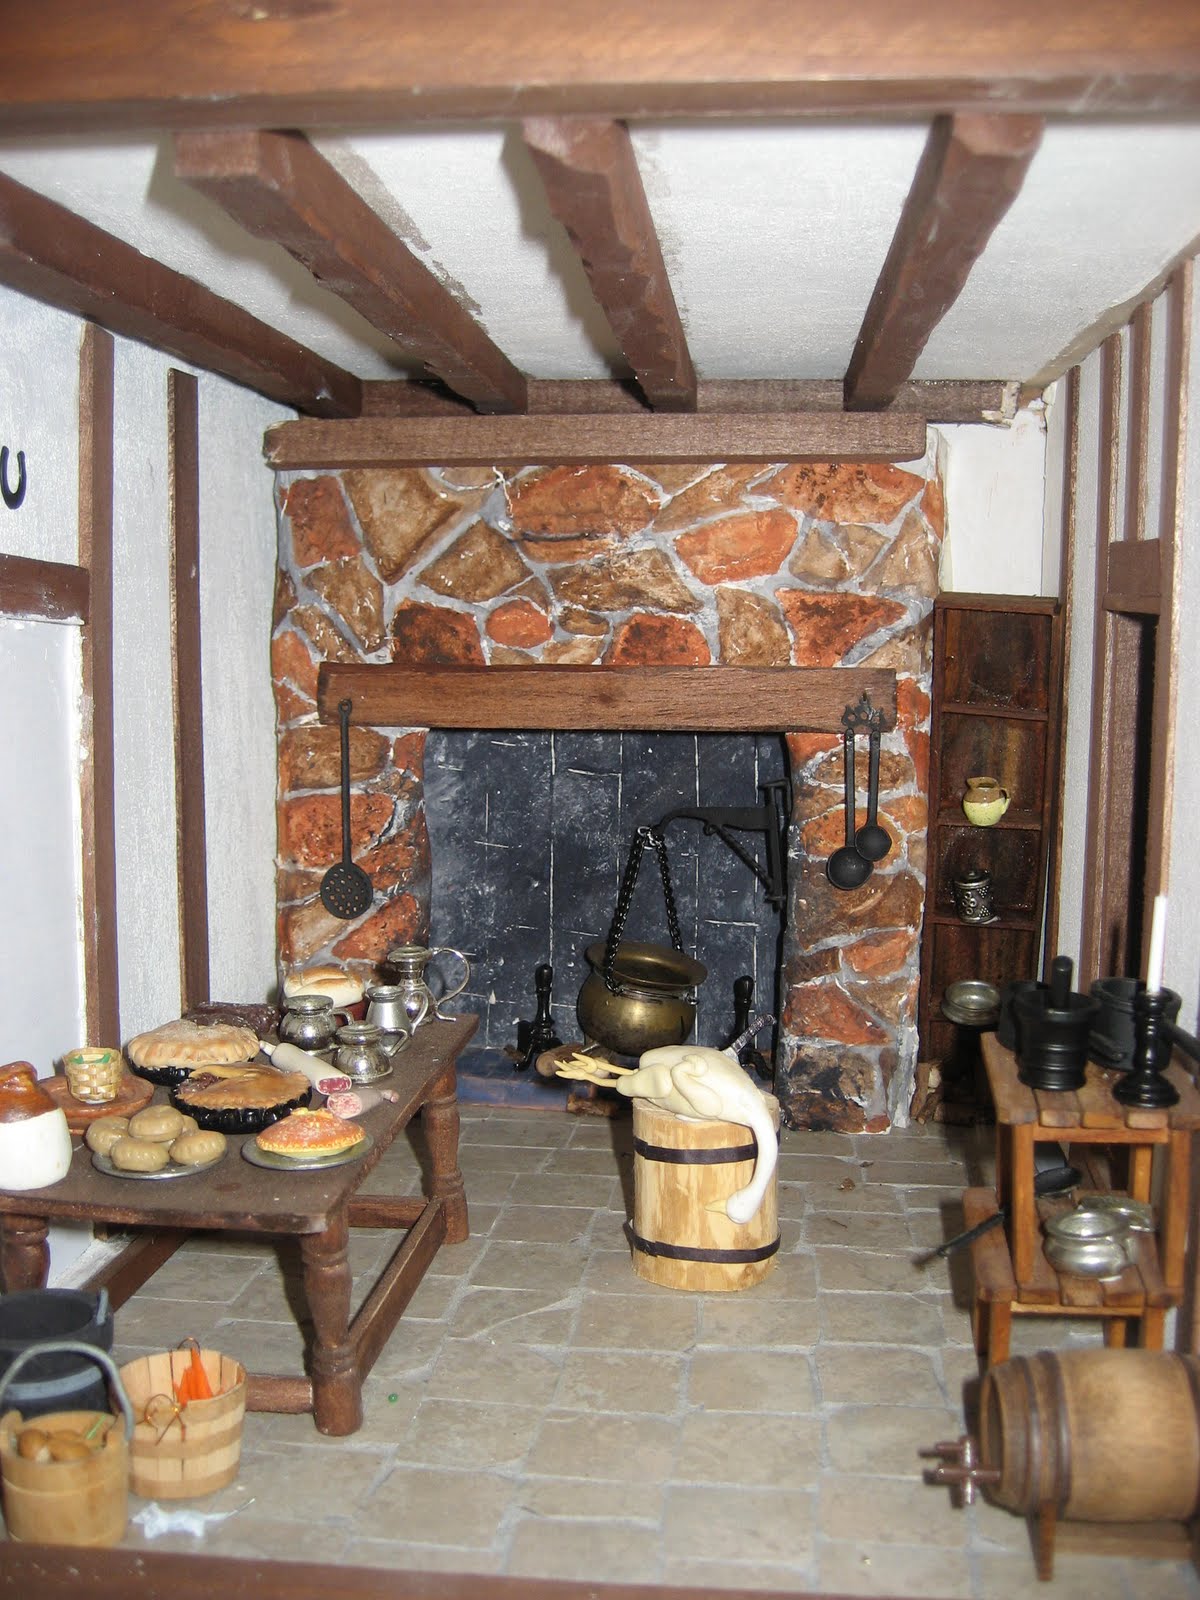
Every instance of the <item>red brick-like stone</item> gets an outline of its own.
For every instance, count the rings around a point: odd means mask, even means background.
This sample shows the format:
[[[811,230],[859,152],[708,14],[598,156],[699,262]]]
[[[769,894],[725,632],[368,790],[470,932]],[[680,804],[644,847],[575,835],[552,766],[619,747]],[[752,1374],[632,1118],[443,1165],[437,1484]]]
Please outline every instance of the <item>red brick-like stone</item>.
[[[703,633],[693,624],[680,618],[641,614],[630,617],[617,631],[608,660],[610,664],[620,666],[666,665],[711,665],[711,655]]]
[[[414,566],[425,550],[450,524],[483,499],[482,491],[464,494],[446,493],[420,468],[360,469],[345,472],[342,480],[363,530],[364,540],[385,583],[395,583]]]
[[[278,943],[280,959],[285,968],[307,964],[328,946],[330,941],[346,927],[346,923],[330,914],[317,896],[311,902],[285,907],[280,913],[278,920]]]
[[[389,949],[404,944],[424,941],[427,937],[427,912],[414,894],[404,892],[389,901],[334,943],[331,953],[338,962],[368,961],[375,968],[382,963]]]
[[[886,537],[873,529],[856,525],[814,524],[809,527],[802,543],[789,563],[788,571],[804,582],[835,584],[859,577],[869,568],[887,542]]]
[[[844,523],[864,523],[882,526],[890,523],[907,503],[923,492],[926,480],[894,466],[879,464],[793,464],[785,467],[762,488],[775,494],[786,504],[820,521]]]
[[[688,527],[720,512],[734,512],[742,509],[747,486],[765,476],[770,470],[768,463],[723,465],[707,473],[697,481],[691,482],[660,511],[656,521],[656,529],[667,531]]]
[[[904,608],[895,602],[851,593],[808,593],[794,589],[776,590],[776,597],[792,631],[793,639],[792,659],[794,664],[804,666],[833,666],[839,664],[848,653],[872,634],[888,627],[905,615]]]
[[[793,776],[803,772],[810,762],[831,751],[841,749],[841,736],[833,733],[803,732],[785,734],[785,741]]]
[[[279,843],[281,860],[307,866],[325,867],[340,859],[343,853],[340,799],[331,795],[308,795],[284,801],[279,808]],[[392,819],[393,807],[389,797],[375,794],[351,794],[351,854],[357,859],[369,844],[380,836]]]
[[[931,704],[929,696],[921,686],[911,678],[902,678],[897,681],[896,689],[898,722],[901,727],[910,728],[924,724],[928,720]]]
[[[591,612],[615,613],[645,607],[660,611],[691,613],[701,608],[698,599],[682,581],[664,553],[656,548],[623,553],[553,573],[551,579],[558,603]]]
[[[496,532],[481,521],[477,521],[455,540],[453,544],[420,572],[419,581],[431,590],[468,604],[486,602],[522,583],[529,575],[527,568],[509,540]]]
[[[340,630],[328,613],[316,604],[297,605],[291,615],[292,622],[310,641],[320,661],[333,661],[345,663],[354,663],[360,660],[360,654]]]
[[[287,731],[279,742],[279,780],[281,792],[285,794],[314,789],[336,789],[341,781],[340,733],[337,726],[311,724]],[[387,739],[370,729],[352,726],[349,732],[350,775],[352,783],[360,783],[382,771],[389,747]]]
[[[648,485],[617,465],[558,466],[520,478],[509,487],[509,515],[516,535],[579,537],[616,534],[624,537],[648,527],[659,507]]]
[[[928,480],[921,501],[921,509],[939,541],[943,540],[945,535],[945,506],[943,486],[939,478],[933,477]]]
[[[715,521],[678,537],[675,542],[676,552],[700,581],[711,586],[765,576],[777,572],[795,543],[796,525],[794,517],[786,511],[774,509],[744,513]]]
[[[909,590],[930,601],[936,596],[938,585],[938,542],[927,520],[917,510],[911,510],[905,517],[900,530],[890,548],[871,571],[872,584],[887,590]]]
[[[391,898],[399,889],[411,890],[414,881],[427,882],[431,870],[430,843],[423,811],[401,832],[378,843],[359,858],[359,864],[368,874],[377,893]]]
[[[393,639],[392,656],[394,661],[417,665],[460,664],[484,664],[484,656],[476,621],[473,615],[419,602],[406,601],[397,608],[392,625]]]
[[[276,634],[271,643],[271,665],[272,679],[276,685],[287,683],[310,701],[315,702],[317,694],[318,664],[313,658],[303,640],[293,631],[288,629]]]
[[[529,649],[546,642],[553,636],[553,625],[543,611],[527,601],[514,601],[500,605],[488,616],[487,635],[499,644]]]
[[[318,563],[352,556],[359,551],[359,542],[338,480],[334,475],[296,480],[285,491],[285,509],[291,523],[293,560],[299,568],[308,568]]]
[[[857,974],[864,976],[881,976],[899,971],[909,959],[914,949],[914,936],[910,930],[897,930],[878,934],[866,934],[854,943],[843,948],[842,955],[848,967]]]
[[[582,637],[568,640],[553,640],[547,644],[541,654],[540,660],[548,664],[561,664],[590,665],[598,662],[602,659],[605,647],[603,639]]]
[[[315,713],[316,703],[292,689],[289,684],[282,683],[274,685],[274,693],[277,724],[281,727],[309,718]]]
[[[272,621],[272,631],[276,630],[290,618],[297,601],[295,585],[290,574],[280,567],[276,574],[273,598]]]
[[[739,589],[721,587],[716,591],[720,658],[725,665],[764,666],[787,666],[790,661],[790,638],[778,609],[769,600]]]
[[[825,1040],[847,1044],[882,1044],[889,1036],[868,1013],[835,984],[798,985],[790,990],[782,1018],[783,1025],[792,1034],[802,1039]]]
[[[324,601],[363,653],[369,654],[381,648],[386,638],[383,611],[383,591],[380,582],[359,557],[323,565],[308,575],[307,583]]]
[[[394,769],[420,782],[423,778],[427,734],[423,730],[405,734],[393,740],[391,761]]]

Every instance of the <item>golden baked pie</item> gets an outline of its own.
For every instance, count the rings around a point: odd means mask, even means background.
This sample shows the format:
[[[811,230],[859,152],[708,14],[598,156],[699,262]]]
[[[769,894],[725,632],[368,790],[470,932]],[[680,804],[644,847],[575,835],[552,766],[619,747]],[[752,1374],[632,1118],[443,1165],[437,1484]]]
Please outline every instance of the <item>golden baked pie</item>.
[[[303,1159],[338,1154],[363,1141],[366,1133],[362,1127],[344,1120],[324,1110],[301,1110],[293,1112],[256,1136],[257,1146],[270,1153]]]
[[[310,1080],[302,1073],[282,1071],[270,1066],[213,1065],[193,1071],[174,1091],[175,1100],[186,1106],[204,1110],[269,1110],[295,1102],[311,1090]]]
[[[150,1068],[193,1068],[204,1065],[249,1062],[259,1053],[259,1037],[252,1029],[223,1023],[204,1024],[178,1019],[136,1036],[126,1044],[126,1055],[135,1066]]]

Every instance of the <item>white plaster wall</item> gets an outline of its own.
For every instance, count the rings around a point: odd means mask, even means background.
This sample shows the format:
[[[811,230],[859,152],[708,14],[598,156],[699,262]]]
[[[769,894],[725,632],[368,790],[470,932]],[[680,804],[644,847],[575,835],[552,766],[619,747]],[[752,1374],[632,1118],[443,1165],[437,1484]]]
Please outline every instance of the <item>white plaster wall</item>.
[[[942,425],[936,430],[943,442],[946,528],[940,575],[941,588],[961,592],[1034,595],[1043,593],[1043,567],[1046,445],[1044,418],[1040,406],[1019,412],[1010,426],[976,425]]]

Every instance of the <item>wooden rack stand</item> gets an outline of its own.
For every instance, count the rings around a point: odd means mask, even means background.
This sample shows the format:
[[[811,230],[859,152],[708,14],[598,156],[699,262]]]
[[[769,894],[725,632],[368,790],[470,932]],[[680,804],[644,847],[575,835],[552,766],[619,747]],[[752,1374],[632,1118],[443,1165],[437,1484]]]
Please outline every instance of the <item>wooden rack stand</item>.
[[[1118,1075],[1089,1062],[1085,1086],[1076,1092],[1033,1091],[1019,1081],[1015,1056],[990,1033],[983,1038],[983,1059],[997,1118],[996,1189],[969,1189],[964,1196],[965,1225],[975,1226],[1005,1207],[1006,1223],[985,1233],[971,1245],[974,1277],[973,1323],[976,1349],[984,1369],[1008,1358],[1012,1317],[1017,1314],[1103,1317],[1105,1344],[1123,1346],[1133,1324],[1137,1343],[1149,1349],[1162,1349],[1166,1312],[1182,1299],[1188,1216],[1190,1148],[1193,1134],[1200,1125],[1200,1094],[1185,1070],[1172,1064],[1166,1073],[1181,1095],[1175,1107],[1149,1110],[1122,1106],[1110,1093]],[[1135,1200],[1150,1202],[1155,1149],[1164,1150],[1164,1168],[1156,1197],[1157,1227],[1154,1233],[1139,1233],[1137,1260],[1116,1279],[1103,1281],[1056,1272],[1042,1251],[1041,1222],[1056,1202],[1034,1197],[1034,1146],[1048,1141],[1069,1146],[1071,1163],[1096,1176],[1095,1156],[1125,1156],[1124,1190]]]

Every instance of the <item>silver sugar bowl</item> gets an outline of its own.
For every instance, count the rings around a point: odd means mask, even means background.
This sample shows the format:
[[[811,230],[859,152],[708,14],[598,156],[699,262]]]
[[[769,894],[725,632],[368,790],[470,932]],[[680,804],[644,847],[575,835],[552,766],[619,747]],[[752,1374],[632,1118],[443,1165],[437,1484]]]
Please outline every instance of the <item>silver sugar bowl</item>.
[[[367,1083],[390,1075],[393,1069],[385,1045],[382,1030],[373,1023],[352,1021],[338,1028],[336,1034],[337,1047],[332,1062],[333,1072],[343,1074],[358,1083]]]
[[[321,1052],[332,1046],[338,1031],[338,1022],[334,1013],[332,997],[318,993],[292,996],[286,1000],[284,1012],[278,1029],[280,1040],[310,1052]]]

